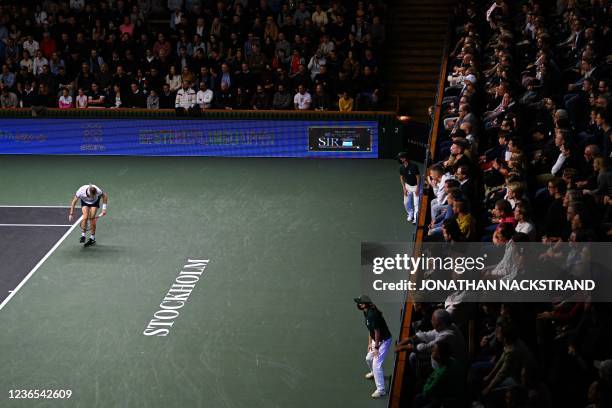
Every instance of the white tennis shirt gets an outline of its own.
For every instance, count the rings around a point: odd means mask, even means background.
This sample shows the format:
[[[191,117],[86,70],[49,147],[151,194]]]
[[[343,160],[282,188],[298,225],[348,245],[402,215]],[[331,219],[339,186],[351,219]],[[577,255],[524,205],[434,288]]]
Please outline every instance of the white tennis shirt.
[[[94,197],[92,198],[87,196],[87,191],[91,185],[87,184],[80,187],[75,194],[77,198],[81,199],[84,202],[88,204],[92,204],[96,202],[100,196],[104,194],[103,190],[101,189],[97,186],[92,184],[91,187],[93,187],[96,189],[96,193]]]

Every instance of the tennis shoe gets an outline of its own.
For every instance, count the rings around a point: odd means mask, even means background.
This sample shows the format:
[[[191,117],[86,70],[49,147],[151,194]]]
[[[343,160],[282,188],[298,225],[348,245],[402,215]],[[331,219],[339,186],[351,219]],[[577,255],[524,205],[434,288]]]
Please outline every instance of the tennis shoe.
[[[386,393],[383,389],[383,391],[379,390],[376,390],[375,392],[371,394],[371,397],[376,399],[379,398],[380,398],[386,395]]]
[[[96,241],[95,240],[90,238],[84,245],[84,247],[87,247],[92,246],[96,244]]]
[[[79,242],[80,243],[85,243],[86,239],[85,236],[81,236]]]
[[[374,374],[371,372],[367,373],[366,373],[364,377],[366,378],[364,379],[374,379]]]

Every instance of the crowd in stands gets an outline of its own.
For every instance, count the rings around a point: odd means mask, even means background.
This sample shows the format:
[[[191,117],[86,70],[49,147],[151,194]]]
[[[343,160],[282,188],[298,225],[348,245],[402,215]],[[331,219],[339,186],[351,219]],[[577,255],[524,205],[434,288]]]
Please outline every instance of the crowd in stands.
[[[454,38],[450,46],[447,86],[441,99],[441,114],[435,154],[427,176],[427,192],[430,196],[425,236],[427,241],[450,243],[491,243],[487,248],[500,248],[502,253],[487,278],[515,279],[555,258],[564,266],[549,276],[552,280],[588,263],[589,250],[575,251],[576,243],[609,242],[612,235],[611,99],[612,45],[612,4],[606,0],[528,0],[520,2],[463,0],[455,11]],[[409,352],[409,386],[414,398],[414,407],[594,408],[612,407],[612,304],[594,302],[584,294],[549,303],[504,303],[464,302],[452,295],[442,304],[419,303],[414,306],[411,337],[398,342],[397,351]],[[514,248],[532,241],[542,253],[537,262],[524,262]]]
[[[384,6],[377,1],[332,0],[328,1],[256,0],[156,0],[71,0],[32,2],[11,1],[0,2],[0,108],[41,106],[65,109],[108,108],[174,109],[180,114],[196,115],[204,109],[257,109],[336,110],[345,111],[378,109],[383,91],[380,56],[385,39]]]

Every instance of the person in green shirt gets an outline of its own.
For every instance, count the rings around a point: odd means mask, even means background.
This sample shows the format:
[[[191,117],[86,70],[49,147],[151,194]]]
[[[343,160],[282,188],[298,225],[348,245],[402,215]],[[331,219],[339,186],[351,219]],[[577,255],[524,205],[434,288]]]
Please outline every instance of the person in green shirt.
[[[434,344],[431,356],[431,365],[434,370],[427,379],[421,393],[416,396],[414,404],[415,408],[438,408],[448,404],[457,403],[461,400],[461,394],[464,382],[456,361],[452,356],[452,349],[449,342],[443,340]]]

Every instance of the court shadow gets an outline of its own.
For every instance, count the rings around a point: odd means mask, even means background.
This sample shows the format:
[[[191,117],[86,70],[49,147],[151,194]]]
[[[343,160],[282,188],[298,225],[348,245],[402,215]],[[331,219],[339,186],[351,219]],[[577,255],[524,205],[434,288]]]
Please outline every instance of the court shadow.
[[[85,248],[81,244],[80,253],[85,254],[89,257],[94,257],[97,255],[104,255],[124,253],[128,250],[126,247],[116,245],[96,243],[94,246]]]

